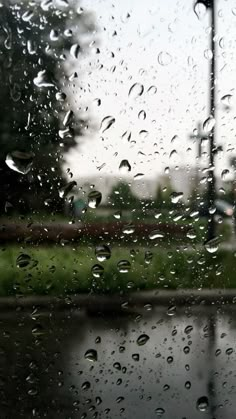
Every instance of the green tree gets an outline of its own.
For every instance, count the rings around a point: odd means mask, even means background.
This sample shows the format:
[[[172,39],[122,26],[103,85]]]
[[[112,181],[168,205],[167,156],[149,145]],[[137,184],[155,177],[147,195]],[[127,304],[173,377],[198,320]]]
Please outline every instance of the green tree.
[[[129,184],[124,182],[119,182],[118,184],[113,187],[108,199],[109,204],[111,204],[114,208],[119,209],[136,209],[141,207],[141,203],[139,199],[136,195],[134,195]]]
[[[81,48],[78,43],[78,37],[90,32],[94,29],[90,16],[84,14],[76,14],[74,8],[65,2],[59,2],[62,7],[56,7],[57,2],[45,0],[40,2],[32,1],[6,1],[0,9],[0,80],[1,84],[0,107],[0,185],[1,201],[0,212],[4,212],[8,201],[19,210],[25,208],[43,207],[46,199],[49,208],[54,209],[64,201],[59,199],[58,190],[64,182],[62,170],[63,154],[76,145],[75,136],[81,135],[84,122],[71,111],[65,92],[71,81],[66,65],[69,55],[79,59]],[[31,170],[26,174],[19,173],[16,167],[32,162]],[[6,163],[6,156],[8,161],[13,162],[14,171]]]

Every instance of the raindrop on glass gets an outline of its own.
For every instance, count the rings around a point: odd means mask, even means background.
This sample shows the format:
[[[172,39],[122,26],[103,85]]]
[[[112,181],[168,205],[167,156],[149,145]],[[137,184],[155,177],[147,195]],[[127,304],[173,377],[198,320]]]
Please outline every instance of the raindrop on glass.
[[[33,153],[29,152],[14,151],[8,154],[7,153],[6,159],[5,161],[8,167],[13,170],[22,174],[27,174],[30,170],[33,163],[34,155]]]
[[[59,194],[60,198],[65,198],[77,184],[77,182],[75,181],[71,181],[61,188],[60,187]]]
[[[138,118],[141,120],[145,120],[146,118],[146,112],[143,110],[141,110],[138,114]]]
[[[131,265],[129,261],[127,260],[120,260],[117,264],[117,268],[120,273],[128,273],[130,271],[131,267]]]
[[[94,190],[95,191],[91,191],[88,195],[88,205],[89,207],[94,209],[98,207],[101,202],[102,198],[102,196],[101,192]]]
[[[101,132],[104,132],[110,128],[115,122],[115,118],[111,116],[107,116],[102,120],[100,128]]]
[[[38,87],[54,87],[54,83],[51,81],[49,76],[47,75],[46,70],[43,70],[38,72],[37,77],[36,76],[33,80],[34,84]]]
[[[73,44],[70,49],[70,53],[73,58],[76,59],[78,58],[80,50],[80,45],[76,44]]]
[[[196,405],[197,409],[201,412],[205,412],[208,408],[209,404],[208,399],[206,396],[201,396],[203,397],[200,397],[197,401]]]
[[[170,199],[171,197],[171,202],[175,204],[179,202],[183,197],[183,192],[173,192],[172,194],[171,192]]]
[[[229,94],[222,96],[221,99],[222,104],[227,107],[230,107],[232,103],[232,97],[234,97],[230,94]]]
[[[128,160],[124,159],[125,160],[122,160],[119,166],[119,170],[123,173],[125,174],[126,173],[130,171],[131,171],[131,166]]]
[[[90,349],[86,351],[84,355],[84,358],[89,361],[93,362],[97,361],[98,357],[97,355],[97,351],[93,349]]]
[[[219,245],[219,238],[216,237],[210,240],[205,243],[205,248],[208,252],[209,253],[213,253],[217,252]]]
[[[209,134],[213,129],[215,125],[215,118],[214,118],[211,116],[205,120],[203,124],[203,129],[206,134]]]
[[[202,2],[197,0],[194,5],[194,12],[199,20],[202,20],[206,14],[206,5]]]
[[[111,258],[111,253],[110,248],[106,245],[97,245],[95,249],[95,253],[96,257],[99,262],[103,262]]]
[[[142,334],[137,338],[136,343],[140,346],[142,346],[146,344],[150,338],[147,334]]]
[[[101,278],[104,272],[104,270],[103,266],[99,265],[100,264],[95,264],[91,269],[92,275],[96,278]]]
[[[16,264],[18,268],[23,268],[29,265],[31,261],[31,257],[28,254],[22,253],[17,257],[16,262]]]
[[[150,251],[145,251],[145,258],[144,256],[145,262],[146,264],[150,264],[152,261],[153,257],[153,253]]]
[[[172,60],[172,56],[167,52],[163,51],[158,54],[158,63],[163,66],[166,66],[170,64]]]
[[[139,83],[136,83],[132,85],[130,89],[128,94],[129,96],[130,97],[134,99],[142,95],[144,91],[144,87],[143,85]]]
[[[156,413],[158,417],[162,417],[164,415],[165,411],[163,408],[158,408],[155,410],[155,414]]]
[[[152,230],[154,231],[150,232],[148,238],[149,236],[149,239],[153,240],[161,238],[165,237],[164,236],[162,233],[157,230]]]

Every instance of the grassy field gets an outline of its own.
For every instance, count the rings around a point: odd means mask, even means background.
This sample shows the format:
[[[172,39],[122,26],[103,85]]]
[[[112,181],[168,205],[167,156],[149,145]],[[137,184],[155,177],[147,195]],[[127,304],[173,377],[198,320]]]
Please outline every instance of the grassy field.
[[[70,294],[90,292],[95,293],[112,293],[159,288],[172,289],[191,288],[195,289],[204,288],[236,288],[236,255],[232,252],[228,252],[219,250],[213,254],[208,253],[203,247],[196,250],[187,248],[162,248],[154,247],[150,248],[138,247],[111,247],[111,259],[99,263],[95,255],[94,246],[74,247],[69,246],[39,247],[26,246],[22,247],[15,245],[0,249],[0,296],[15,295],[27,295],[31,294],[64,296]],[[126,273],[120,272],[123,265],[118,263],[127,259],[131,265],[125,266]],[[98,268],[93,276],[92,268],[96,263],[103,267]],[[148,251],[153,253],[152,261],[149,254],[144,253]]]

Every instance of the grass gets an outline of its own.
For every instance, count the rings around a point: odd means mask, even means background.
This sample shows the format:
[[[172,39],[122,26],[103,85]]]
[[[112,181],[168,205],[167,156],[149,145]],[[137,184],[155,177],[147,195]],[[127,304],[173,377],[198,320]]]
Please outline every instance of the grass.
[[[70,294],[90,292],[95,293],[112,293],[159,288],[172,289],[191,288],[195,289],[202,288],[236,288],[236,255],[219,249],[215,254],[210,254],[203,248],[196,250],[172,248],[167,249],[155,247],[150,248],[138,247],[117,247],[111,248],[111,259],[101,263],[95,257],[94,246],[74,247],[69,246],[40,247],[26,246],[22,247],[14,245],[0,251],[0,296],[36,294],[41,295],[53,295],[62,296]],[[118,262],[127,259],[130,263],[130,269],[128,273],[120,273],[117,267]],[[91,268],[96,264],[102,265],[105,271],[101,277],[92,276]],[[153,252],[153,259],[148,265],[145,261],[145,251]]]

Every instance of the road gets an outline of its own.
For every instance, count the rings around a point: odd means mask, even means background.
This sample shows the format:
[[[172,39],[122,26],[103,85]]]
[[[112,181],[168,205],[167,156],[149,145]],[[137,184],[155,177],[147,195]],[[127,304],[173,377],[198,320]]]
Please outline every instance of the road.
[[[147,306],[128,314],[89,315],[82,309],[47,312],[37,308],[30,311],[24,308],[0,312],[0,365],[1,419],[24,418],[45,418],[67,419],[71,418],[132,419],[153,419],[159,417],[171,419],[192,419],[203,418],[232,419],[236,413],[235,361],[236,321],[234,305],[190,306]],[[203,396],[208,403],[202,405],[203,411],[199,411],[198,402]]]

